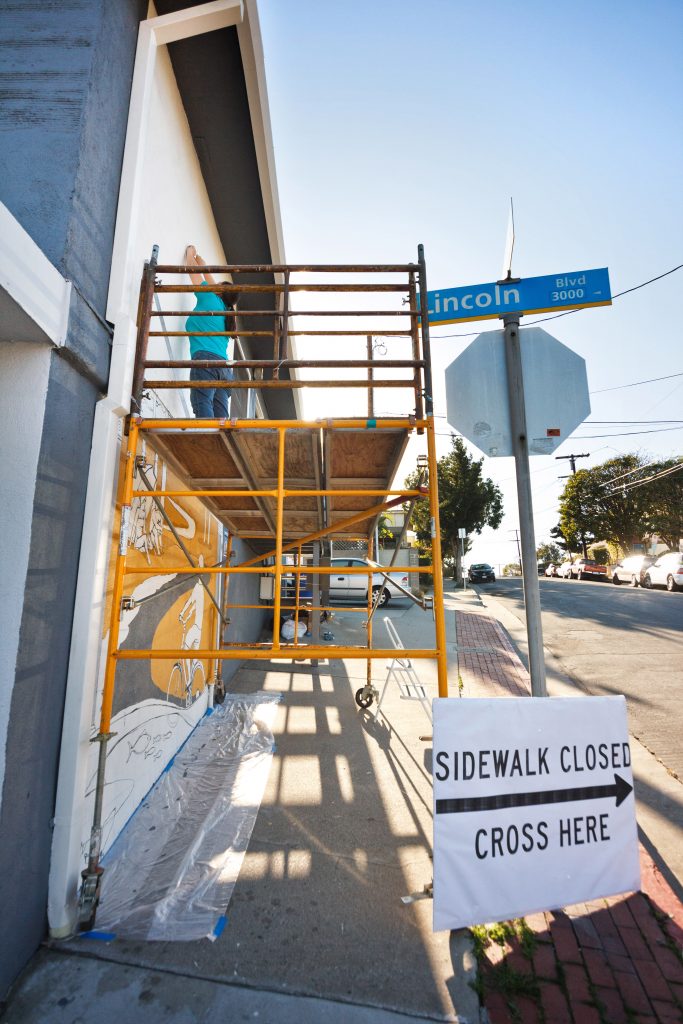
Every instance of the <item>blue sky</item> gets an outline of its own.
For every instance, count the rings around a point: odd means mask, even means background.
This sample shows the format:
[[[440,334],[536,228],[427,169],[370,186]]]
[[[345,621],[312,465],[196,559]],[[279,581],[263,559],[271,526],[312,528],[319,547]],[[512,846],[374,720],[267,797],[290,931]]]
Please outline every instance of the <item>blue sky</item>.
[[[683,262],[683,6],[679,0],[584,2],[570,4],[385,0],[336,2],[259,0],[287,260],[291,262],[407,262],[415,259],[418,241],[425,244],[430,289],[492,281],[500,275],[510,195],[515,204],[516,240],[513,273],[525,277],[609,266],[613,294],[640,284]],[[616,301],[612,307],[579,312],[542,326],[585,358],[591,392],[683,371],[681,314],[683,270]],[[591,452],[583,467],[630,450],[666,457],[683,452],[683,429],[630,436],[592,437],[675,425],[627,422],[611,425],[584,423],[556,453]],[[683,420],[683,376],[652,384],[593,394],[591,421]],[[487,531],[476,543],[471,557],[501,565],[516,556],[511,532],[518,524],[512,459],[486,459],[485,472],[503,488],[507,518],[497,533]],[[568,463],[535,456],[531,462],[537,542],[548,537]],[[451,336],[497,328],[495,320],[432,330],[435,381],[472,338]],[[446,413],[443,389],[435,388],[436,414]],[[439,431],[448,434],[446,419],[439,419]]]

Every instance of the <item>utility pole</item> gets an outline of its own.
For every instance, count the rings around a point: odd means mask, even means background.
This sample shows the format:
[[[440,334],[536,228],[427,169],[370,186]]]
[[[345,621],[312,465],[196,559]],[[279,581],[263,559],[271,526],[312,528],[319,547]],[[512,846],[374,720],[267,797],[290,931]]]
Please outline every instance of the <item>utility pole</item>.
[[[534,531],[528,444],[520,343],[520,314],[508,314],[503,317],[505,356],[512,442],[516,472],[519,521],[518,542],[521,558],[532,696],[544,698],[547,694],[542,632],[540,594]]]
[[[555,456],[556,460],[566,459],[570,460],[570,465],[572,472],[573,476],[576,472],[576,459],[586,458],[590,457],[589,453],[583,453],[581,454],[572,454],[561,456]],[[559,479],[565,478],[564,476]]]
[[[520,572],[522,569],[522,562],[520,544],[519,532],[516,528],[515,530],[509,531],[514,533],[517,546],[518,554],[518,559],[520,567]]]
[[[555,456],[556,460],[568,459],[570,461],[570,465],[572,472],[571,476],[576,474],[576,460],[578,459],[590,457],[589,453],[573,454],[561,456]],[[584,559],[588,557],[587,547],[585,539],[583,534],[580,535]],[[566,479],[570,476],[562,476],[557,479]]]

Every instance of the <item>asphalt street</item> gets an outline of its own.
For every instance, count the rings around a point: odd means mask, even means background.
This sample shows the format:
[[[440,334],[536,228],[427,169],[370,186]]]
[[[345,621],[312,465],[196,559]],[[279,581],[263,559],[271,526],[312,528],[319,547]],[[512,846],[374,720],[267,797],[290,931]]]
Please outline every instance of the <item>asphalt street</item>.
[[[610,583],[541,578],[540,583],[544,644],[559,662],[565,674],[593,695],[625,694],[627,700],[630,730],[673,775],[683,782],[683,594],[614,585]],[[483,598],[490,595],[523,623],[524,619],[522,579],[502,579],[478,588]]]

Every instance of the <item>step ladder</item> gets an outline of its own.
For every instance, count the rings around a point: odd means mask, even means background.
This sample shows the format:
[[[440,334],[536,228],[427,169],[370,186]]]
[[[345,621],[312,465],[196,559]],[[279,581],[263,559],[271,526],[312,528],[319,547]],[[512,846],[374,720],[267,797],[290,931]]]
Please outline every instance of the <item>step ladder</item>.
[[[392,681],[396,683],[402,700],[411,700],[420,702],[431,724],[432,716],[430,700],[424,685],[420,681],[409,657],[396,656],[387,667],[387,674],[376,709],[375,718],[379,715],[380,710],[387,688]],[[388,617],[384,617],[384,624],[393,647],[398,651],[404,651],[405,647],[393,623]]]

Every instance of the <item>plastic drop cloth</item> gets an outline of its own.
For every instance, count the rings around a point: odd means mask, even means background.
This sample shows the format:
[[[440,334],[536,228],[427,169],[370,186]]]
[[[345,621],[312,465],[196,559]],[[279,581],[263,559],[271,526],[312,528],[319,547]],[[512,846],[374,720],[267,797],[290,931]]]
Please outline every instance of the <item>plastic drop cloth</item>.
[[[97,916],[97,929],[124,937],[170,941],[217,938],[225,922],[225,914],[254,825],[270,769],[273,747],[272,723],[279,695],[261,692],[251,695],[231,695],[198,725],[122,831],[103,860],[102,894]]]

